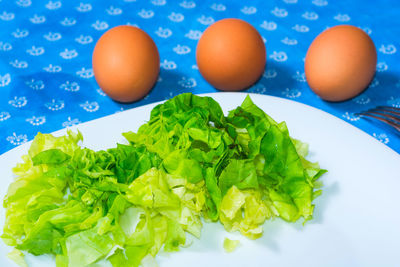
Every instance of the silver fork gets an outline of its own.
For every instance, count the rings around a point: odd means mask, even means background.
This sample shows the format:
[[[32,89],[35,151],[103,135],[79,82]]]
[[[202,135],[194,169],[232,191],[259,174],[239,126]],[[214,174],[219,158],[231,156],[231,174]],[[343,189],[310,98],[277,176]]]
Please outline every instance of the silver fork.
[[[355,115],[370,117],[381,121],[393,127],[398,131],[400,132],[400,108],[398,108],[387,106],[378,106],[378,107],[365,111],[358,113]]]

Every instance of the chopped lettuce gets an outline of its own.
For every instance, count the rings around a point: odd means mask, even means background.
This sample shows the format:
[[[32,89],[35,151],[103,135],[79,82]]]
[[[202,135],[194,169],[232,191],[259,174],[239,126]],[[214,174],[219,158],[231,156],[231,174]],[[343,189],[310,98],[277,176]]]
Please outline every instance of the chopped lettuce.
[[[28,267],[28,266],[25,260],[25,255],[19,250],[14,248],[11,252],[9,252],[7,256],[17,264],[18,266],[23,267]]]
[[[114,246],[115,241],[113,240],[112,235],[99,233],[99,227],[101,224],[101,220],[96,227],[83,231],[77,233],[70,236],[65,240],[66,250],[68,253],[68,266],[75,267],[87,266],[95,262],[99,259],[107,255]]]
[[[240,243],[240,241],[238,240],[232,240],[228,238],[225,238],[223,244],[224,250],[229,253],[234,251]]]
[[[291,138],[285,123],[277,123],[259,108],[247,97],[242,104],[225,116],[217,102],[209,97],[200,97],[188,93],[180,95],[157,106],[152,111],[149,121],[141,126],[137,132],[122,133],[130,144],[126,145],[119,144],[107,150],[94,151],[80,146],[82,134],[68,131],[66,135],[59,137],[39,133],[33,141],[27,155],[13,170],[17,177],[10,186],[2,204],[6,210],[6,218],[2,238],[6,244],[16,248],[10,256],[23,267],[25,263],[22,250],[36,255],[51,254],[55,256],[57,267],[80,266],[96,266],[100,262],[107,260],[114,266],[158,266],[154,258],[160,250],[171,252],[186,246],[187,233],[200,238],[203,220],[221,222],[227,231],[237,231],[251,239],[259,238],[263,232],[262,225],[270,218],[279,217],[291,223],[301,218],[311,220],[314,207],[313,200],[321,194],[319,177],[326,171],[306,159],[308,146],[298,140]],[[238,242],[226,239],[223,244],[227,251],[232,251]]]

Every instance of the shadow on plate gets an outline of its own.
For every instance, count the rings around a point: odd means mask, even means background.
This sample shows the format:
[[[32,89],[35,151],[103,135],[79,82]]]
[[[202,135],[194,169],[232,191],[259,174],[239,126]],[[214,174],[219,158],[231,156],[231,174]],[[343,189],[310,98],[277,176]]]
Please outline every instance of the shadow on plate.
[[[309,224],[322,224],[323,222],[324,214],[326,211],[327,207],[329,204],[334,198],[334,196],[338,194],[340,190],[338,182],[334,182],[333,184],[328,185],[324,185],[322,188],[322,195],[317,198],[314,202],[315,206],[314,210],[313,219],[306,223],[306,225]],[[324,182],[322,176],[322,182]]]
[[[189,234],[186,235],[187,239],[187,244],[189,245],[185,250],[196,252],[221,251],[222,250],[224,238],[235,233],[229,233],[225,230],[222,224],[218,222],[214,223],[207,223],[202,220],[203,226],[201,233],[201,240]]]
[[[266,221],[263,226],[263,236],[255,241],[256,242],[262,246],[266,247],[270,250],[275,252],[279,252],[280,250],[277,240],[279,240],[279,236],[283,226],[288,223],[279,218],[274,218],[276,219],[268,220]]]
[[[263,228],[264,232],[262,237],[254,242],[256,242],[263,246],[265,246],[269,249],[275,252],[280,252],[280,248],[278,244],[279,237],[284,227],[289,227],[293,228],[298,231],[305,231],[308,225],[319,224],[323,223],[324,212],[325,212],[329,202],[338,194],[339,190],[339,186],[337,182],[330,185],[322,187],[323,192],[321,196],[317,198],[314,202],[315,206],[313,217],[313,219],[309,221],[304,224],[302,219],[300,219],[294,223],[289,223],[279,218],[268,220],[264,223]]]

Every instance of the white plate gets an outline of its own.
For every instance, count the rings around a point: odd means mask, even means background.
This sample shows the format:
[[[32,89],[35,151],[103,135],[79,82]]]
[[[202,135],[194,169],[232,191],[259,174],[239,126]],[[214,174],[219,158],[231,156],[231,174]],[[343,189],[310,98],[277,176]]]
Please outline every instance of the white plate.
[[[331,115],[311,107],[295,102],[270,96],[251,94],[253,101],[267,113],[278,121],[286,120],[291,136],[310,144],[310,160],[319,162],[322,168],[328,169],[328,173],[321,177],[324,184],[322,196],[315,201],[316,206],[314,219],[304,226],[300,223],[290,224],[277,219],[265,223],[263,237],[257,240],[249,240],[236,233],[226,233],[220,224],[206,224],[203,229],[201,239],[193,241],[192,246],[175,253],[159,255],[157,260],[161,267],[184,266],[343,266],[399,266],[400,234],[400,156],[395,152],[358,129]],[[146,120],[155,104],[151,104],[112,115],[76,126],[83,133],[85,146],[95,149],[102,149],[112,147],[118,142],[123,142],[122,132],[131,130],[135,131]],[[29,144],[25,144],[0,156],[0,194],[2,200],[12,179],[11,169],[27,151]],[[209,95],[219,102],[226,112],[241,104],[247,94],[241,93],[215,93]],[[232,254],[225,253],[221,245],[225,237],[241,240],[241,244]],[[54,266],[54,262],[49,261],[49,257],[33,257],[28,257],[29,266]],[[15,266],[5,255],[11,249],[0,241],[0,266]],[[1,209],[1,228],[4,223],[4,209]],[[55,133],[61,134],[64,130]]]

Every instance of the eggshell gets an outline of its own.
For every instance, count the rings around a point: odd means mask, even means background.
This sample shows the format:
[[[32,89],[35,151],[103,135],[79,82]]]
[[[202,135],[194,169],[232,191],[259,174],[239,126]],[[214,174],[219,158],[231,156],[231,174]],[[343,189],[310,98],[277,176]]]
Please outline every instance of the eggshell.
[[[158,77],[160,65],[159,54],[156,45],[149,35],[139,28],[131,26],[117,26],[105,32],[97,42],[92,55],[92,63],[95,78],[101,89],[109,96],[113,99],[120,102],[132,102],[138,100],[147,95],[155,83]]]
[[[376,69],[377,55],[375,46],[372,40],[365,32],[358,28],[350,25],[340,25],[328,29],[317,36],[309,47],[305,60],[305,73],[307,81],[311,89],[324,100],[333,101],[342,101],[347,100],[359,94],[366,88],[373,78]]]
[[[251,25],[243,20],[230,18],[218,21],[207,28],[202,35],[198,43],[196,50],[196,58],[198,67],[201,74],[211,85],[221,90],[236,91],[244,89],[255,83],[263,73],[266,61],[266,50],[262,38],[256,29]]]

